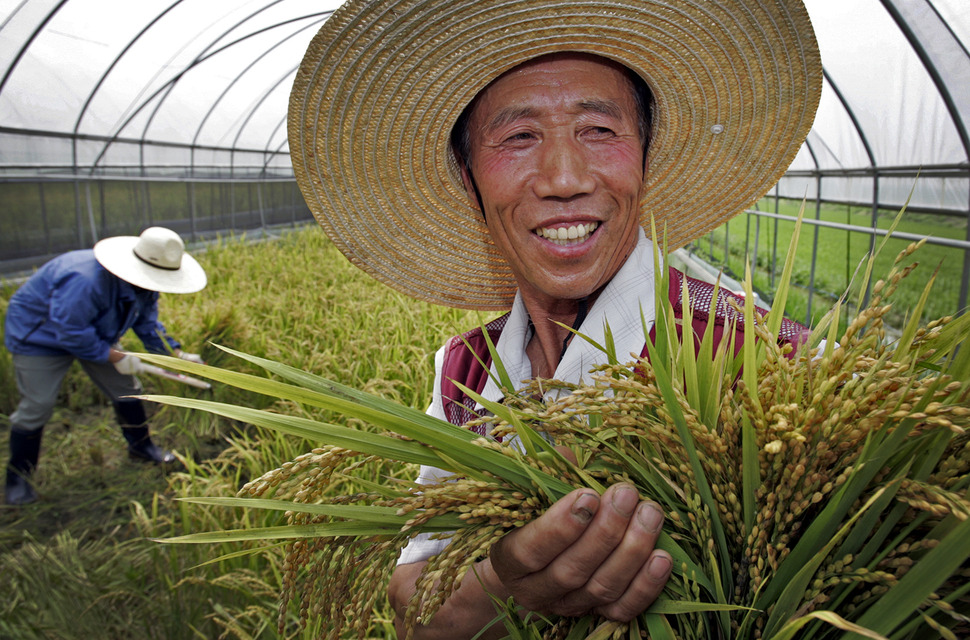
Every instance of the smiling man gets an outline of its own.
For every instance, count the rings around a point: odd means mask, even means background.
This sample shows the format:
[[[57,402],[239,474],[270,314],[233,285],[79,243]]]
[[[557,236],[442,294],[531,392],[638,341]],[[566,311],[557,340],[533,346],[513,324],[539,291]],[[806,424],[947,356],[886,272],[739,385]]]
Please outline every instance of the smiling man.
[[[296,177],[316,218],[348,259],[381,281],[418,299],[462,308],[508,311],[484,327],[452,339],[435,355],[436,377],[429,413],[461,426],[482,410],[455,385],[456,381],[497,402],[504,394],[480,362],[490,367],[485,330],[511,379],[550,378],[579,383],[607,357],[586,340],[571,340],[571,326],[602,345],[608,326],[617,354],[643,354],[643,322],[654,322],[654,243],[645,233],[652,216],[672,250],[722,224],[763,195],[786,169],[811,126],[820,91],[821,68],[812,28],[800,0],[609,0],[597,3],[564,3],[558,0],[462,0],[445,4],[431,0],[350,1],[331,17],[309,47],[290,96],[289,138]],[[655,547],[664,517],[657,505],[621,482],[602,493],[580,488],[556,503],[541,517],[501,538],[436,614],[413,629],[404,629],[404,613],[426,560],[447,547],[447,541],[417,535],[403,551],[387,588],[400,635],[429,638],[502,637],[492,598],[513,598],[523,611],[572,616],[590,613],[618,621],[632,620],[658,597],[673,567],[669,554]],[[439,469],[422,467],[417,482],[429,484],[447,480]],[[696,323],[724,324],[722,318],[697,313]],[[710,295],[701,283],[687,285]]]
[[[646,132],[637,109],[633,83],[624,67],[598,56],[566,53],[549,55],[523,64],[497,79],[474,100],[467,122],[469,150],[460,163],[463,184],[473,202],[481,209],[494,244],[510,266],[529,317],[533,319],[534,333],[526,348],[533,376],[551,378],[562,357],[562,344],[573,334],[558,324],[573,325],[581,305],[588,306],[622,266],[637,244],[646,164]]]
[[[533,377],[556,378],[573,334],[564,327],[580,325],[593,307],[600,315],[646,301],[637,296],[626,298],[613,294],[605,304],[597,305],[597,299],[639,245],[641,255],[622,282],[633,280],[639,292],[652,296],[652,258],[652,245],[646,240],[639,223],[646,162],[646,109],[638,109],[634,84],[623,66],[598,56],[565,52],[533,59],[500,76],[473,101],[454,136],[463,184],[471,201],[479,207],[497,249],[508,262],[519,289],[501,344],[518,350],[501,358],[522,379]],[[508,534],[476,568],[480,581],[471,579],[415,637],[470,638],[495,617],[495,608],[485,592],[506,599],[511,596],[526,609],[548,614],[581,615],[592,610],[618,620],[630,620],[658,596],[672,568],[670,555],[654,547],[664,518],[655,502],[641,499],[631,485],[615,485],[602,498],[590,490],[576,491],[530,526]],[[439,548],[423,540],[408,549],[388,588],[400,624],[425,558]],[[426,470],[422,481],[434,482],[434,470]],[[500,636],[502,628],[489,630]]]

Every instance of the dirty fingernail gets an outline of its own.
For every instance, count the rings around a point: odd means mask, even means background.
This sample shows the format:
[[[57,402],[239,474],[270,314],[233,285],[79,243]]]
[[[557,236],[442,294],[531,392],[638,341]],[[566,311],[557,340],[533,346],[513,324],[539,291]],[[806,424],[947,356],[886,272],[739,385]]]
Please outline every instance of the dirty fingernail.
[[[663,512],[653,503],[647,502],[640,505],[637,516],[640,523],[647,532],[651,533],[656,533],[661,529],[664,518]]]
[[[587,492],[579,494],[574,503],[572,509],[572,513],[580,518],[584,523],[591,521],[599,506],[599,498],[596,494]]]
[[[612,497],[612,504],[616,511],[626,517],[628,517],[632,515],[636,506],[639,501],[639,494],[632,486],[626,485],[617,488]]]
[[[670,573],[672,568],[672,559],[666,555],[655,555],[648,560],[647,571],[651,578],[657,581],[661,581],[666,579]]]

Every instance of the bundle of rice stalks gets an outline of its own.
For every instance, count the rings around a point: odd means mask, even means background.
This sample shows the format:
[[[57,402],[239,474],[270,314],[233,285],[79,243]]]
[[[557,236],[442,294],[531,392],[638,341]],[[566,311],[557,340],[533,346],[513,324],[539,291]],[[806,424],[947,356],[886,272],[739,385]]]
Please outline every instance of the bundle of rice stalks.
[[[922,302],[897,340],[887,340],[883,321],[914,245],[904,251],[841,336],[836,335],[841,301],[797,353],[777,342],[781,310],[760,315],[749,302],[738,313],[748,335],[737,358],[729,340],[715,346],[710,333],[682,344],[676,319],[665,295],[657,296],[656,338],[647,360],[626,362],[614,352],[589,386],[537,381],[499,404],[483,402],[495,434],[501,442],[281,364],[238,353],[287,383],[160,357],[145,359],[260,393],[353,416],[377,428],[371,431],[188,398],[152,398],[163,402],[201,409],[320,442],[322,446],[245,485],[237,498],[191,500],[203,503],[285,511],[286,525],[267,529],[201,533],[168,540],[174,542],[288,539],[280,612],[295,598],[304,616],[330,620],[326,638],[363,636],[401,548],[419,531],[451,536],[447,550],[429,561],[407,612],[408,625],[428,620],[501,536],[539,516],[555,501],[580,485],[598,490],[622,480],[662,505],[668,518],[659,544],[674,557],[674,572],[660,600],[628,625],[588,617],[563,619],[519,618],[514,603],[497,603],[497,620],[513,638],[955,638],[970,633],[970,437],[970,314],[919,324]],[[450,480],[434,486],[369,481],[363,470],[390,460],[432,465],[454,473]],[[789,260],[774,308],[783,310],[791,264]],[[570,447],[578,462],[567,461],[553,445]],[[353,494],[340,493],[348,477],[355,477]]]

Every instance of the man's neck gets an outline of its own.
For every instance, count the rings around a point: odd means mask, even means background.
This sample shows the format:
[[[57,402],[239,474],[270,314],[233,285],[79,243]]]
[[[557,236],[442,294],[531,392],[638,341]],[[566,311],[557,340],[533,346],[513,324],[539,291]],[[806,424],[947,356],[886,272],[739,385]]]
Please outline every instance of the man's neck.
[[[528,300],[524,301],[534,332],[526,348],[526,353],[531,363],[533,377],[552,378],[569,343],[574,337],[574,332],[568,328],[578,330],[598,295],[599,290],[586,298],[574,300],[559,300],[555,306],[543,305],[530,305]]]

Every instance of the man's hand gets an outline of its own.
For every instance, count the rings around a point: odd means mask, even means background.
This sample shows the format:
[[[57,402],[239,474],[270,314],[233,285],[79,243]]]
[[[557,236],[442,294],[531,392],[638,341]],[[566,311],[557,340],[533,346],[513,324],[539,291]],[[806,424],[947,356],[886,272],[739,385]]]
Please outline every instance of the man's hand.
[[[129,354],[124,354],[119,360],[112,362],[118,372],[127,375],[136,375],[144,371],[144,366],[141,360],[136,356]]]
[[[196,354],[185,352],[180,349],[175,351],[175,355],[179,358],[187,361],[199,364],[205,364],[205,361],[200,357],[202,356]]]
[[[491,550],[489,556],[494,573],[520,606],[539,613],[578,616],[591,612],[622,622],[629,621],[648,607],[660,594],[670,574],[673,562],[668,553],[654,548],[662,526],[663,514],[658,505],[651,501],[641,501],[635,488],[627,483],[609,487],[601,498],[591,489],[575,490],[554,504],[543,516],[504,537]]]

